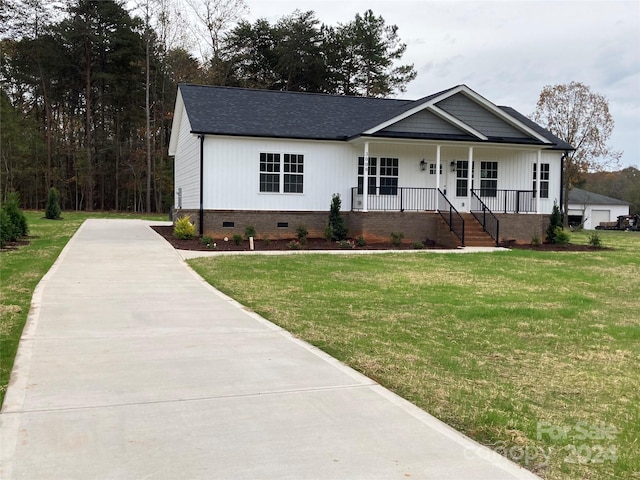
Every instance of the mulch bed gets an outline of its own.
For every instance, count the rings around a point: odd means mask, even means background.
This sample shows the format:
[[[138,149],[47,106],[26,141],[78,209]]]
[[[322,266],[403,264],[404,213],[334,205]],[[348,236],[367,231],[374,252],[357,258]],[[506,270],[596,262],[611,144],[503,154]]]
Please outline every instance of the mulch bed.
[[[278,251],[293,250],[297,249],[302,250],[340,250],[344,249],[363,250],[408,250],[413,249],[412,243],[404,243],[400,246],[394,246],[389,243],[384,243],[368,244],[364,247],[358,246],[350,239],[352,247],[345,247],[337,242],[328,242],[327,240],[318,238],[308,238],[306,244],[298,246],[300,248],[292,248],[291,244],[297,240],[293,239],[287,239],[271,240],[267,241],[259,239],[254,240],[254,250],[259,251]],[[189,240],[178,240],[173,234],[173,226],[152,226],[153,229],[175,248],[182,250],[210,251],[215,250],[201,243],[197,237]],[[213,240],[216,244],[215,251],[250,251],[249,242],[243,240],[240,245],[236,245],[231,237],[226,241],[217,238]],[[424,249],[432,249],[443,248],[436,245],[427,245]]]
[[[173,234],[173,226],[152,226],[153,229],[175,248],[182,250],[211,251],[215,249],[201,243],[197,237],[189,240],[179,240]],[[577,245],[571,244],[564,246],[549,244],[534,245],[517,243],[512,240],[502,245],[507,248],[541,251],[583,251],[608,250],[608,248],[597,249],[588,245]],[[255,239],[254,244],[255,251],[281,251],[292,250],[291,243],[294,239],[271,240],[267,242],[263,240]],[[300,250],[337,250],[346,249],[338,242],[329,242],[324,239],[314,238],[308,238],[306,244],[299,247]],[[216,245],[215,251],[250,251],[249,241],[242,241],[240,245],[236,245],[231,238],[227,240],[221,239],[213,239]],[[353,250],[410,250],[414,248],[411,243],[404,243],[398,247],[385,242],[375,244],[368,244],[363,247],[353,245]],[[434,245],[426,245],[424,249],[444,249],[445,247]]]
[[[0,247],[0,251],[7,251],[16,250],[23,246],[29,245],[30,243],[30,238],[36,238],[38,237],[34,237],[26,236],[28,237],[23,237],[23,238],[16,241],[8,242],[1,248]]]
[[[517,243],[514,241],[509,241],[501,245],[507,248],[516,249],[540,251],[570,251],[574,252],[585,251],[612,250],[610,247],[602,247],[598,248],[590,245],[583,245],[573,244],[561,245],[544,243],[537,245],[522,243]]]

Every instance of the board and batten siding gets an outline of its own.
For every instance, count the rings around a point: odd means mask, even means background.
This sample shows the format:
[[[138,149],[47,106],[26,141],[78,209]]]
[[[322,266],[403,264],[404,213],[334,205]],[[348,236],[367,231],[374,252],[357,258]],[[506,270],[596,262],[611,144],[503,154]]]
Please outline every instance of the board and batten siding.
[[[351,145],[341,142],[321,142],[256,138],[207,136],[205,140],[204,171],[204,208],[216,210],[264,210],[287,211],[328,211],[333,193],[341,194],[344,209],[350,209],[351,187],[355,186],[357,181],[357,162],[358,150]],[[290,154],[304,154],[303,193],[270,193],[260,192],[260,153]]]
[[[196,135],[191,134],[191,126],[186,111],[183,110],[178,142],[175,157],[175,165],[174,169],[175,175],[174,183],[175,187],[174,208],[180,207],[184,209],[198,209],[200,200],[199,197],[199,173],[200,141]],[[179,193],[180,189],[182,193],[181,204],[180,204]]]
[[[364,154],[363,146],[331,141],[319,142],[299,140],[206,136],[204,146],[204,209],[209,210],[319,211],[327,211],[333,194],[341,194],[343,211],[351,209],[351,189],[357,185],[357,161]],[[369,150],[370,158],[390,157],[399,159],[398,182],[399,187],[435,188],[437,184],[436,175],[430,174],[428,164],[436,162],[436,146],[432,144],[416,145],[371,143]],[[481,161],[498,161],[498,190],[532,190],[533,166],[537,161],[537,151],[531,150],[484,147],[474,147],[473,154],[476,179],[480,179]],[[260,153],[304,154],[304,192],[300,194],[294,193],[264,193],[260,191]],[[450,198],[463,210],[466,198],[455,199],[456,178],[450,167],[450,162],[468,159],[469,151],[467,146],[441,146],[442,175],[440,179],[440,188],[447,191]],[[541,163],[550,163],[549,198],[540,200],[540,213],[550,213],[555,200],[560,198],[560,152],[542,152]],[[428,167],[421,171],[420,162],[424,159]],[[475,181],[475,188],[479,188],[479,181]],[[197,194],[197,170],[195,174]],[[197,158],[194,164],[197,168]]]

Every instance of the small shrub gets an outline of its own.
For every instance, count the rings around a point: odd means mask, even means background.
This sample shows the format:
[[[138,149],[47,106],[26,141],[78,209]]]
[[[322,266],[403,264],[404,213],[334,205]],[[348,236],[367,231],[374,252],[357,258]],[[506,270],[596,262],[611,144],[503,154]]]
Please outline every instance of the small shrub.
[[[50,188],[48,195],[45,213],[45,218],[55,220],[60,219],[61,214],[60,201],[60,194],[56,188]]]
[[[173,232],[175,237],[182,240],[187,240],[192,239],[195,235],[195,225],[190,221],[190,216],[186,215],[181,217],[177,219],[175,223]]]
[[[412,248],[415,249],[424,249],[425,247],[424,243],[420,241],[418,241],[412,243]]]
[[[268,237],[264,237],[263,240],[264,247],[265,246],[270,246],[271,242],[271,241]]]
[[[250,237],[256,237],[256,231],[254,226],[253,225],[249,225],[245,227],[244,234],[244,238],[245,240],[249,240]]]
[[[600,235],[596,232],[594,232],[590,234],[589,239],[589,245],[595,248],[602,248],[602,241]]]
[[[547,234],[546,238],[546,242],[553,244],[558,243],[555,236],[557,231],[558,226],[562,230],[563,219],[558,205],[555,201],[550,218],[550,222],[546,232]]]
[[[338,241],[346,240],[348,231],[345,225],[344,220],[340,213],[341,203],[340,195],[337,193],[332,196],[330,208],[329,221],[329,225],[332,229],[331,231],[332,235],[331,240]]]
[[[392,232],[390,235],[390,241],[393,246],[398,247],[400,246],[405,235],[401,232]]]
[[[209,248],[213,248],[213,249],[217,248],[217,246],[213,239],[210,235],[204,235],[200,240],[201,243]]]
[[[563,229],[561,226],[557,226],[554,233],[555,240],[554,242],[555,244],[564,246],[568,244],[570,240],[570,238],[569,234],[565,231]]]
[[[531,245],[534,246],[540,246],[542,243],[540,236],[538,233],[535,233],[532,238],[531,241]]]
[[[19,197],[17,193],[13,192],[8,195],[4,204],[2,207],[13,226],[13,231],[15,238],[12,240],[17,240],[17,238],[28,235],[29,229],[25,214],[19,209]]]
[[[239,234],[235,234],[232,238],[235,245],[237,246],[241,245],[241,244],[243,240],[243,236]]]
[[[355,242],[348,240],[341,240],[339,243],[340,248],[343,249],[353,249],[355,246]]]
[[[298,250],[302,248],[302,247],[301,243],[297,240],[291,240],[293,241],[289,242],[288,247],[291,250]]]
[[[362,247],[366,246],[368,244],[363,236],[359,236],[356,241],[357,246]]]
[[[300,242],[306,242],[307,237],[308,235],[308,231],[306,227],[304,226],[298,226],[296,230],[297,237]]]
[[[0,248],[2,248],[9,242],[17,240],[18,236],[14,225],[4,209],[0,209]]]

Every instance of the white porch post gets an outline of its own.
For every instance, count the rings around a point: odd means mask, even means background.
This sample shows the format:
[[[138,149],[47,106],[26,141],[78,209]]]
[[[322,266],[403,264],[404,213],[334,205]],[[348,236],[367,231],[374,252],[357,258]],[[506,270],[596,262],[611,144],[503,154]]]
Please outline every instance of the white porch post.
[[[537,153],[536,177],[536,213],[539,214],[540,212],[540,195],[541,173],[541,150],[538,150]]]
[[[362,212],[368,212],[368,186],[369,180],[368,182],[369,158],[369,142],[365,142],[364,147],[363,185],[363,195]]]
[[[436,188],[440,190],[440,179],[441,173],[440,175],[441,163],[441,145],[437,145],[436,148]]]
[[[468,199],[466,209],[467,212],[470,212],[471,208],[471,192],[473,177],[473,147],[470,145],[468,155],[468,176],[467,180],[468,192]]]

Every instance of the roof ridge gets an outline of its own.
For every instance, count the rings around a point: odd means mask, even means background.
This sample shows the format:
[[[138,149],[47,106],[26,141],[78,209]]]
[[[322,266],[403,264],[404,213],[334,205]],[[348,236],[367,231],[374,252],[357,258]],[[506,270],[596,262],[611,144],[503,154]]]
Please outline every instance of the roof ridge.
[[[382,97],[369,97],[353,95],[336,94],[321,92],[306,92],[282,90],[275,90],[260,88],[256,88],[216,85],[211,85],[188,83],[179,83],[177,87],[195,87],[211,89],[226,90],[251,92],[275,94],[286,95],[299,95],[349,99],[359,100],[375,101],[396,102],[405,104],[409,102],[413,102],[421,100],[402,99]]]

